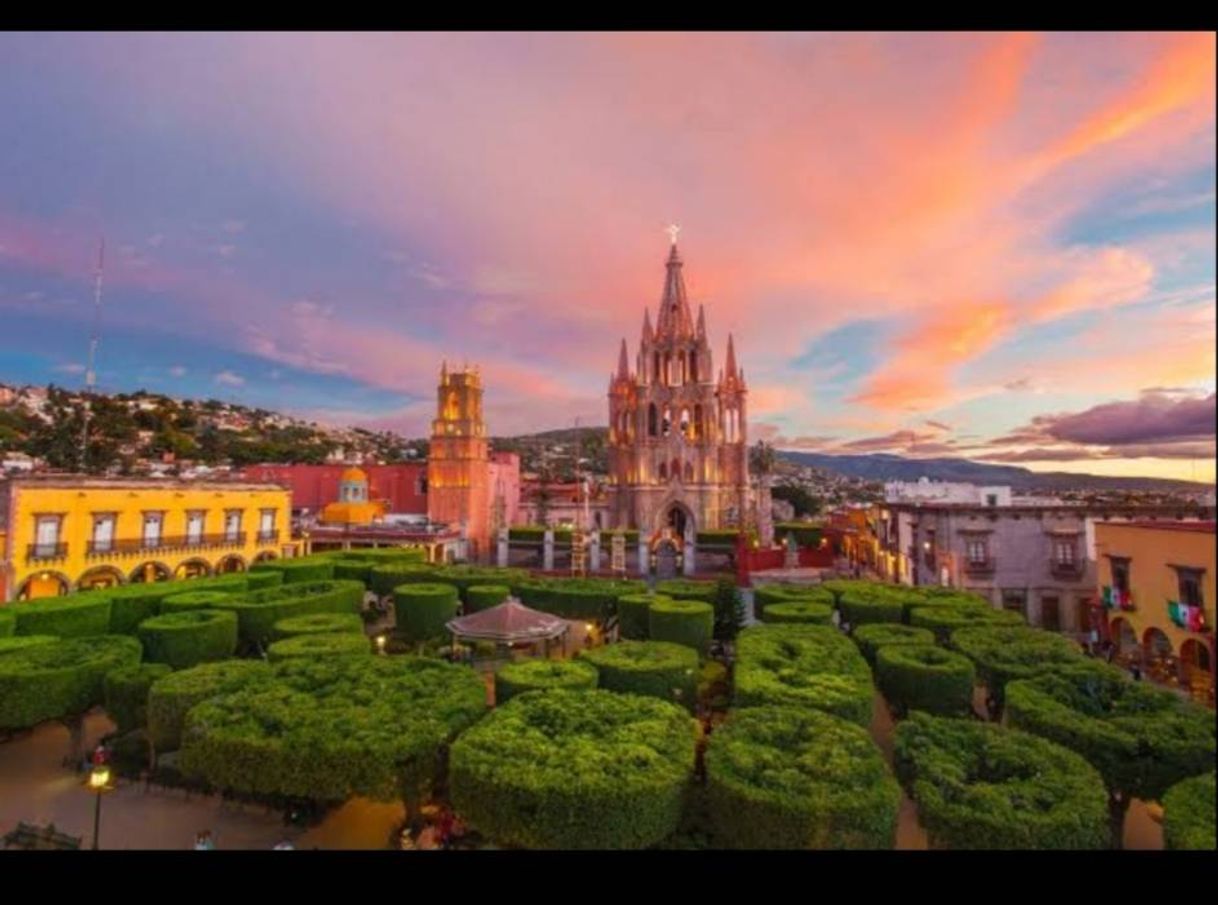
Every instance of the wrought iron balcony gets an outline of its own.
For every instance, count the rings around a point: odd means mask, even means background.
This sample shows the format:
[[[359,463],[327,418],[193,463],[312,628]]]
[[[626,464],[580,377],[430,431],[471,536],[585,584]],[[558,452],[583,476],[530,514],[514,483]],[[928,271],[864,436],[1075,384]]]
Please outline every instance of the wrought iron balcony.
[[[270,530],[268,531],[259,531],[257,534],[257,543],[269,543],[277,541],[279,534],[277,530]]]
[[[66,558],[68,546],[66,543],[34,543],[27,546],[27,562],[60,560]]]
[[[245,546],[247,535],[242,532],[190,536],[184,535],[147,538],[116,539],[108,541],[89,541],[87,545],[86,556],[93,558],[117,555],[129,555],[160,551],[177,551],[240,546]]]
[[[973,575],[990,575],[995,572],[996,564],[994,557],[988,557],[984,560],[966,560],[963,567],[966,574]]]
[[[1080,562],[1060,562],[1055,560],[1050,563],[1050,573],[1052,577],[1060,579],[1073,580],[1081,579],[1083,577],[1085,570],[1084,564]]]

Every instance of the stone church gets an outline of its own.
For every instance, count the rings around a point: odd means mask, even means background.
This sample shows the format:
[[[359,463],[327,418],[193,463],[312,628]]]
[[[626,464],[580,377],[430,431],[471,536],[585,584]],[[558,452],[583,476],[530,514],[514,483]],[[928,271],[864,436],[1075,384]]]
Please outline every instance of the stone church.
[[[617,368],[609,383],[609,418],[610,526],[639,529],[643,538],[651,538],[670,528],[674,537],[691,543],[697,531],[739,527],[752,521],[748,464],[746,388],[743,371],[737,365],[733,341],[729,334],[724,365],[716,374],[702,306],[694,320],[687,296],[675,234],[666,266],[665,284],[654,328],[647,309],[634,371],[630,370],[627,344],[623,338]]]

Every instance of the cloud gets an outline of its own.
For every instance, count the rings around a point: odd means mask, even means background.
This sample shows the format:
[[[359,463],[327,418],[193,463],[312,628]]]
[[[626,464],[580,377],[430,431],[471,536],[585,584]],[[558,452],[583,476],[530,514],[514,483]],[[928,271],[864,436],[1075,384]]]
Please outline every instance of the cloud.
[[[951,425],[939,421],[931,420],[926,420],[924,423],[928,426],[944,432],[950,432],[952,429]]]
[[[214,379],[216,383],[227,386],[238,387],[243,386],[246,382],[244,378],[237,374],[229,370],[223,370],[215,375]]]
[[[1102,404],[1074,414],[1043,417],[1038,423],[1039,430],[1049,437],[1061,441],[1088,444],[1125,445],[1214,438],[1216,430],[1215,393],[1203,398],[1176,398],[1160,393],[1147,393],[1137,400]]]
[[[176,378],[181,378],[187,374],[187,369],[181,365],[176,365],[169,368],[169,374]]]

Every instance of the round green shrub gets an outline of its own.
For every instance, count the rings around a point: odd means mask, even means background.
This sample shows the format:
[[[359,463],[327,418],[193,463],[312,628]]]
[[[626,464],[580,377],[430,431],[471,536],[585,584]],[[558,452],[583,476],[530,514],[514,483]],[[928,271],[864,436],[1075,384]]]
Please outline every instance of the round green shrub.
[[[616,611],[617,600],[626,594],[637,595],[647,591],[645,583],[637,581],[602,579],[554,579],[526,580],[513,584],[513,589],[517,597],[529,607],[571,620],[605,620]]]
[[[138,665],[121,667],[107,673],[103,679],[104,707],[115,723],[120,735],[145,727],[147,722],[147,699],[152,684],[172,672],[172,668],[164,663],[143,663]]]
[[[973,664],[966,656],[933,645],[917,644],[889,644],[879,648],[876,653],[876,674],[877,684],[888,702],[900,711],[919,710],[942,716],[961,716],[971,713],[975,671]]]
[[[234,595],[226,591],[216,590],[204,590],[202,591],[188,591],[165,597],[161,602],[159,611],[163,614],[177,613],[194,610],[214,609],[219,605],[234,600]]]
[[[978,677],[986,686],[991,696],[1001,708],[1005,699],[1005,687],[1009,681],[1030,677],[1044,671],[1058,669],[1062,666],[1076,664],[1086,659],[1075,642],[1063,635],[1023,626],[980,626],[956,629],[950,636],[950,646],[972,659],[977,668]]]
[[[1165,846],[1170,850],[1204,850],[1213,852],[1217,846],[1215,825],[1216,790],[1215,771],[1204,775],[1198,776],[1178,782],[1169,789],[1163,798],[1164,814],[1163,826]]]
[[[186,610],[149,618],[139,625],[138,636],[143,647],[145,659],[151,662],[166,663],[174,669],[185,669],[200,663],[226,659],[235,654],[238,638],[238,619],[234,612],[223,610]]]
[[[1121,670],[1081,656],[1078,661],[1026,679],[1013,681],[1007,687],[1007,716],[1011,725],[1035,733],[1082,755],[1100,771],[1110,792],[1119,794],[1125,799],[1161,800],[1173,784],[1213,768],[1215,756],[1215,722],[1213,712],[1167,690],[1128,680]]]
[[[917,712],[896,727],[893,764],[915,803],[933,848],[962,849],[1101,849],[1108,844],[1108,818],[1105,792],[1099,773],[1078,754],[1028,733],[976,721],[934,717]]]
[[[788,600],[781,602],[767,604],[761,615],[762,621],[768,623],[797,623],[827,625],[832,624],[832,603],[807,599],[809,600]]]
[[[679,703],[691,709],[696,703],[698,656],[696,651],[684,645],[659,641],[625,641],[618,643],[580,651],[579,658],[591,663],[598,671],[600,688],[616,692],[650,696]]]
[[[186,715],[178,764],[185,774],[205,779],[211,786],[243,793],[308,798],[321,801],[341,801],[357,795],[381,801],[405,800],[411,811],[432,794],[445,745],[484,714],[487,707],[485,683],[473,670],[431,659],[406,656],[339,656],[315,658],[292,658],[264,667],[265,672],[194,705]]]
[[[0,638],[11,637],[15,635],[16,624],[16,620],[11,609],[7,608],[0,608]]]
[[[33,647],[58,642],[59,638],[55,636],[45,635],[28,635],[24,636],[0,637],[0,655]]]
[[[836,605],[834,595],[820,585],[797,585],[771,584],[754,587],[754,612],[758,619],[764,620],[764,613],[769,604],[784,603],[795,601],[810,601],[827,604],[832,608]]]
[[[669,579],[656,582],[655,593],[672,599],[693,600],[711,604],[715,603],[716,591],[716,584],[712,581],[698,581],[686,579]]]
[[[866,729],[816,709],[788,707],[753,707],[733,712],[711,735],[705,757],[708,807],[716,843],[731,849],[885,849],[893,847],[901,792]]]
[[[332,580],[334,576],[334,560],[325,554],[316,554],[311,556],[269,560],[256,563],[250,568],[249,573],[254,574],[261,572],[278,572],[282,577],[282,585]]]
[[[865,659],[874,669],[877,649],[892,644],[911,644],[934,645],[936,636],[929,629],[888,623],[875,623],[859,627],[851,636]]]
[[[700,653],[705,652],[712,637],[714,625],[714,609],[711,604],[693,600],[655,600],[649,610],[649,636],[652,640],[682,644]]]
[[[358,613],[362,607],[364,594],[363,585],[355,581],[330,580],[313,582],[294,582],[260,591],[248,591],[214,603],[213,607],[235,611],[239,622],[239,637],[248,643],[267,643],[274,635],[274,625],[285,618],[318,613]]]
[[[154,682],[149,691],[147,709],[148,727],[151,741],[159,752],[179,749],[186,714],[193,706],[209,698],[254,682],[270,674],[270,666],[261,660],[228,660],[204,664],[173,673]]]
[[[452,804],[463,819],[498,844],[540,849],[639,849],[658,843],[676,830],[695,761],[695,722],[682,709],[662,701],[595,690],[558,690],[523,695],[500,707],[459,737],[451,749],[449,775]]]
[[[294,657],[307,657],[371,655],[372,649],[369,640],[361,633],[337,632],[304,634],[274,642],[269,647],[267,651],[270,662],[277,662]]]
[[[920,606],[910,610],[909,625],[931,629],[940,643],[948,644],[953,632],[959,629],[990,626],[1009,627],[1024,626],[1025,622],[1021,614],[1013,611],[981,606],[932,605],[928,607]]]
[[[0,729],[18,729],[31,727],[43,721],[76,715],[102,703],[104,696],[104,676],[118,667],[138,664],[141,652],[139,642],[127,636],[100,635],[91,637],[58,639],[55,644],[41,643],[11,651],[0,657]]]
[[[506,665],[495,674],[495,699],[497,705],[502,705],[515,696],[526,692],[559,689],[594,689],[598,682],[598,672],[592,664],[578,660],[554,660],[532,659]]]
[[[650,623],[650,611],[652,604],[658,601],[668,601],[672,599],[662,595],[646,594],[628,594],[617,598],[617,607],[621,638],[628,640],[645,640],[649,639]]]
[[[471,613],[488,609],[503,603],[511,596],[510,586],[504,585],[472,585],[465,590],[465,600],[467,611]]]
[[[778,705],[808,707],[829,712],[863,726],[868,726],[872,719],[874,695],[870,670],[850,638],[830,626],[786,624],[762,624],[741,631],[736,645],[735,686],[735,704],[739,707]]]
[[[274,637],[278,640],[308,634],[352,633],[363,635],[364,631],[363,621],[359,615],[352,613],[319,613],[286,618],[275,623],[273,627]]]
[[[863,592],[852,590],[840,596],[838,604],[843,620],[847,621],[853,626],[877,623],[901,623],[903,611],[903,600],[892,596],[864,596]]]
[[[459,600],[457,588],[453,585],[425,583],[407,583],[399,586],[393,590],[394,607],[396,619],[396,633],[409,641],[423,641],[446,636],[446,623],[457,615]]]
[[[15,635],[51,635],[63,638],[72,638],[105,635],[109,633],[112,603],[110,598],[102,593],[92,592],[36,600],[14,605]]]

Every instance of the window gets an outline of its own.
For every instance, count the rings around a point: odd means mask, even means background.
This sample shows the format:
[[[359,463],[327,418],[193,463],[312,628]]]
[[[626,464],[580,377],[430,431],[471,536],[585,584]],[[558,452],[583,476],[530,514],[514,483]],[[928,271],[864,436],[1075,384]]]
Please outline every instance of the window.
[[[988,543],[983,539],[974,539],[967,542],[967,559],[970,564],[979,565],[985,565],[988,561]]]
[[[1130,589],[1130,580],[1131,562],[1129,558],[1111,557],[1112,584],[1115,589],[1125,594],[1129,593]]]
[[[1204,606],[1202,591],[1202,578],[1204,570],[1200,569],[1180,567],[1173,567],[1177,570],[1178,582],[1178,602],[1187,606],[1200,607]]]
[[[275,516],[276,514],[274,509],[263,509],[260,513],[259,540],[271,540],[275,539],[277,533],[275,527]]]
[[[1073,538],[1057,539],[1054,543],[1054,561],[1058,566],[1069,567],[1075,565],[1076,549],[1076,544]]]
[[[1055,596],[1041,596],[1041,627],[1046,630],[1053,631],[1060,631],[1060,619],[1059,598]]]
[[[58,515],[40,515],[36,517],[36,524],[35,557],[53,557],[58,555],[61,523],[62,517]]]
[[[649,436],[657,436],[658,430],[658,425],[657,408],[653,402],[648,408],[648,432]]]
[[[227,510],[225,516],[225,540],[229,542],[237,541],[239,537],[241,526],[242,510]]]
[[[116,517],[114,513],[98,513],[93,515],[92,551],[98,553],[110,552],[113,548]]]
[[[145,548],[151,549],[161,546],[162,529],[164,514],[160,512],[145,512],[143,522],[143,544]]]
[[[187,512],[187,544],[193,546],[201,544],[203,538],[205,519],[205,512],[201,510],[196,510]]]
[[[690,352],[689,359],[689,363],[690,381],[697,383],[699,378],[698,373],[698,366],[697,351],[695,350]]]
[[[672,417],[671,409],[667,405],[664,409],[661,427],[663,436],[669,436],[670,432]]]
[[[995,494],[986,494],[986,505],[990,507],[996,507],[998,504],[998,496]]]
[[[1026,617],[1026,605],[1027,593],[1025,589],[1004,589],[1002,592],[1002,604],[1004,609],[1017,612]]]

